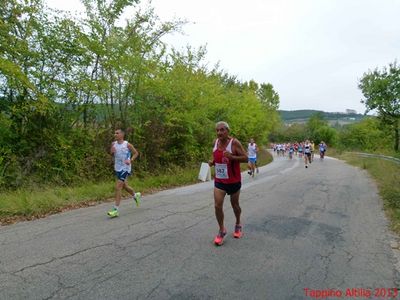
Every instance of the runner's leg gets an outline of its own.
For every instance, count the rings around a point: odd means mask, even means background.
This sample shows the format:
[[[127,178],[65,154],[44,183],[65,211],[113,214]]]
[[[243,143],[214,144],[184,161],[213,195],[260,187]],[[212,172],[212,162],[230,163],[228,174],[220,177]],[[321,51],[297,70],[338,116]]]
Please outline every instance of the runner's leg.
[[[233,209],[236,219],[236,224],[241,224],[241,218],[240,220],[241,214],[241,208],[239,204],[239,202],[240,190],[230,196],[231,205]]]
[[[123,181],[119,180],[118,179],[116,183],[115,200],[115,206],[118,207],[119,207],[121,200],[121,192],[123,187],[125,183]]]
[[[216,188],[214,188],[214,195],[215,209],[215,213],[218,224],[220,228],[220,232],[224,230],[224,217],[223,206],[224,198],[226,194],[226,192],[220,189]]]

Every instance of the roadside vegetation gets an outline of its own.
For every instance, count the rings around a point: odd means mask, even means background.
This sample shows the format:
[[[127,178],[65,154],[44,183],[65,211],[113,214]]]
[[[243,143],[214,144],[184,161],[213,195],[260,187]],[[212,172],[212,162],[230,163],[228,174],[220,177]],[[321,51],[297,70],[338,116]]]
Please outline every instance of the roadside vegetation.
[[[113,195],[113,161],[109,152],[114,130],[121,127],[126,130],[126,139],[133,144],[140,154],[135,164],[135,174],[131,179],[135,187],[145,191],[193,182],[197,179],[199,162],[208,160],[212,142],[215,137],[215,123],[222,120],[227,121],[232,129],[231,133],[244,144],[252,137],[261,145],[267,143],[268,136],[278,123],[279,96],[271,83],[244,82],[216,66],[208,66],[206,47],[174,49],[163,41],[164,35],[180,33],[187,22],[179,19],[161,22],[152,9],[138,9],[138,0],[84,0],[85,12],[77,17],[67,12],[53,11],[46,7],[43,0],[5,0],[0,3],[0,216],[36,216],[93,201],[102,201]],[[119,20],[124,10],[129,7],[136,11],[124,23]]]
[[[93,182],[89,181],[82,185],[64,186],[47,186],[39,188],[18,189],[14,191],[5,191],[0,194],[0,224],[9,224],[21,220],[29,220],[43,217],[47,215],[71,209],[76,208],[94,205],[103,202],[114,200],[115,184],[115,180],[107,180],[109,181]],[[176,167],[166,170],[164,174],[143,176],[144,177],[132,176],[129,181],[136,191],[146,194],[168,188],[197,182],[197,178],[199,169],[198,166],[184,168]],[[126,198],[129,195],[125,194]]]
[[[6,191],[0,193],[0,224],[11,224],[17,221],[35,219],[59,212],[71,209],[95,205],[102,202],[114,201],[115,181],[111,180],[102,182],[87,182],[83,185],[77,185],[69,187],[52,187],[48,186],[44,188],[17,189],[16,191]],[[143,194],[150,194],[164,189],[197,183],[198,182],[199,164],[187,168],[174,167],[167,170],[162,174],[156,175],[149,174],[139,177],[135,175],[130,178],[129,182],[135,189]],[[258,159],[258,167],[271,163],[272,157],[266,148],[260,148]],[[241,164],[242,171],[247,169],[247,164]],[[125,197],[129,197],[126,193]]]
[[[270,83],[243,82],[217,67],[207,67],[206,47],[177,50],[163,42],[162,36],[182,31],[185,23],[179,19],[161,23],[151,8],[144,11],[137,8],[137,0],[83,0],[86,12],[78,17],[46,8],[42,0],[7,0],[0,3],[0,85],[0,187],[2,191],[39,186],[69,186],[88,181],[102,181],[112,178],[112,158],[109,153],[114,131],[118,126],[126,130],[126,137],[138,150],[140,154],[135,166],[138,174],[157,175],[173,167],[185,168],[208,158],[209,148],[215,136],[215,122],[223,120],[228,122],[234,136],[244,143],[253,137],[260,144],[266,143],[269,134],[278,123],[279,96]],[[127,6],[137,10],[122,26],[118,20]]]

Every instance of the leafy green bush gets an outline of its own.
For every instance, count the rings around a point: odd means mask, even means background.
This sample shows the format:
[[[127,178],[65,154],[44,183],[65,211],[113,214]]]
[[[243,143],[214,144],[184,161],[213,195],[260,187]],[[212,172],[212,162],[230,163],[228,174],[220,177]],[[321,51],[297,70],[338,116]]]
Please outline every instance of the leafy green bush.
[[[391,141],[390,133],[388,134],[381,126],[376,118],[367,118],[358,123],[345,126],[339,133],[339,139],[340,141],[338,145],[339,147],[344,148],[351,150],[366,151],[370,151],[372,152],[380,150],[391,147],[392,142]]]

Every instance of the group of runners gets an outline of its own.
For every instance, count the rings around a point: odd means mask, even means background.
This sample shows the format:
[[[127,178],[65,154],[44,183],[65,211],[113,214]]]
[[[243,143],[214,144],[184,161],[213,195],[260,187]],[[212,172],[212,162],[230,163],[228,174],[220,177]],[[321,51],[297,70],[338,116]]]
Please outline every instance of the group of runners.
[[[308,166],[314,159],[315,145],[314,141],[306,140],[302,142],[272,144],[275,155],[285,157],[287,153],[289,159],[293,159],[293,156],[297,156],[301,159],[304,158],[305,168],[308,168]],[[326,149],[327,151],[327,146],[323,140],[318,145],[319,154],[321,159],[323,159],[325,155]]]
[[[224,221],[223,203],[226,195],[230,196],[230,201],[236,220],[233,231],[233,237],[237,239],[241,238],[243,234],[243,226],[241,222],[241,208],[239,204],[239,199],[242,182],[241,174],[240,163],[248,163],[248,174],[253,178],[258,171],[257,162],[257,155],[259,149],[253,138],[249,141],[246,151],[239,140],[230,136],[230,128],[227,122],[221,121],[216,124],[216,138],[213,144],[212,159],[208,162],[210,167],[215,167],[214,190],[214,200],[215,214],[219,229],[217,234],[214,239],[215,245],[221,246],[227,233]],[[131,196],[136,206],[140,206],[141,192],[135,192],[133,188],[128,185],[128,178],[132,172],[132,164],[139,154],[133,145],[125,140],[125,132],[120,128],[114,131],[115,139],[111,146],[111,153],[114,158],[114,169],[116,177],[115,198],[115,203],[110,211],[106,212],[110,218],[119,217],[119,207],[121,200],[121,194],[123,189],[127,191]],[[307,140],[305,142],[299,143],[290,143],[273,145],[274,151],[279,155],[285,156],[287,152],[292,159],[293,154],[300,157],[304,154],[306,166],[311,162],[312,155],[314,148],[314,144]],[[325,152],[326,148],[325,143],[321,142],[320,147],[320,151]]]

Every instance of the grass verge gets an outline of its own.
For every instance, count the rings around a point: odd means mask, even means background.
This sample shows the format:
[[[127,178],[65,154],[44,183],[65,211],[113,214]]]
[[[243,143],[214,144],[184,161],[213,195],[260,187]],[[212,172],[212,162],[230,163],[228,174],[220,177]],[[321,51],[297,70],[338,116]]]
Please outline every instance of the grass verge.
[[[331,152],[330,150],[329,155],[334,156],[340,159],[344,160],[350,164],[366,170],[375,180],[378,186],[380,195],[383,201],[385,211],[390,221],[391,229],[398,234],[400,234],[400,164],[393,162],[377,158],[365,157],[361,157],[355,154],[349,152],[345,153]]]
[[[0,192],[0,225],[11,224],[23,220],[31,220],[44,217],[48,215],[76,208],[91,206],[95,205],[101,202],[113,201],[115,181],[107,181],[105,182],[88,182],[80,186],[70,187],[48,187],[40,189],[34,188],[21,189],[14,191]],[[130,177],[129,183],[135,190],[147,194],[168,188],[186,185],[198,182],[197,178],[200,166],[194,166],[190,168],[174,168],[166,170],[163,174],[145,176],[142,178],[135,176]],[[262,166],[272,161],[272,158],[266,150],[262,149],[259,154],[258,165]],[[243,170],[247,169],[246,163],[241,165]]]

